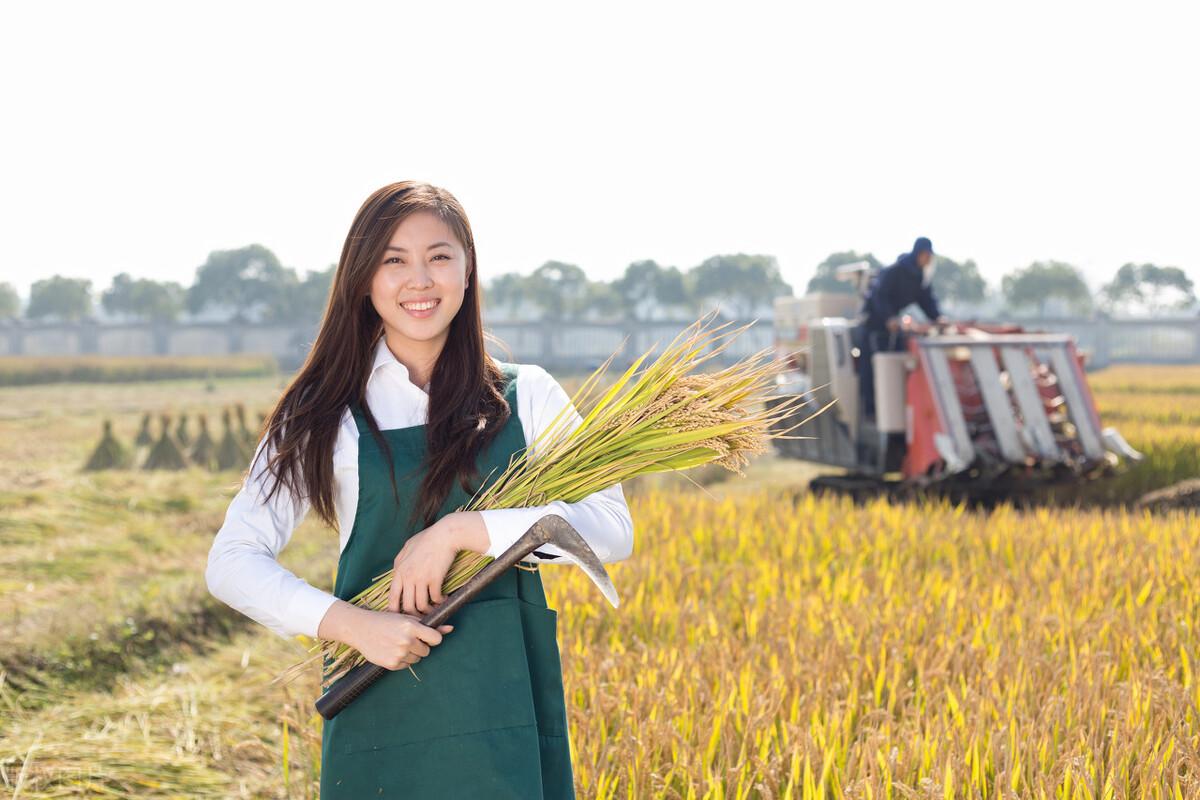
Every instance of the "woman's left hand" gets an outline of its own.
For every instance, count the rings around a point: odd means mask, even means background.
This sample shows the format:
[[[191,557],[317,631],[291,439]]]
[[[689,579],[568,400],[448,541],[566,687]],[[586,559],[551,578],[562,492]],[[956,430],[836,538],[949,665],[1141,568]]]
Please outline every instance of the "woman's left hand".
[[[429,527],[409,537],[395,558],[387,607],[389,611],[422,616],[443,600],[442,586],[446,575],[458,551],[464,549],[479,549],[480,542],[484,541],[482,549],[486,550],[486,531],[477,512],[455,512],[444,516]],[[484,538],[479,540],[481,530]]]

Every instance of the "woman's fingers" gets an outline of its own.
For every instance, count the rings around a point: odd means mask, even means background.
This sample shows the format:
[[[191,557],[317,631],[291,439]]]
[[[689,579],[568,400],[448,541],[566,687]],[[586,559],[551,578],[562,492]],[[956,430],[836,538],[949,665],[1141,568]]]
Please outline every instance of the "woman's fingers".
[[[419,624],[415,627],[415,637],[407,647],[401,657],[399,668],[415,664],[422,658],[429,655],[431,651],[431,645],[437,645],[442,641],[443,635],[452,631],[454,627],[452,624],[442,624],[436,629]]]
[[[423,591],[420,587],[416,591],[417,597],[422,598],[427,597],[428,599],[426,608],[421,609],[423,615],[435,610],[445,599],[445,595],[437,588],[436,582],[427,584]]]
[[[452,562],[454,550],[446,550],[446,543],[428,533],[432,528],[408,538],[393,562],[392,582],[388,594],[388,609],[412,615],[425,615],[445,599],[442,587],[448,567]]]
[[[415,634],[418,639],[429,645],[436,645],[442,642],[443,635],[448,631],[441,630],[447,626],[443,625],[436,629],[428,626],[418,625],[415,629]],[[452,631],[453,626],[449,626]]]
[[[443,599],[441,592],[432,584],[418,579],[405,581],[401,580],[398,574],[394,573],[389,590],[387,607],[389,611],[401,611],[406,614],[423,615],[427,613],[438,603]]]
[[[363,633],[364,647],[362,651],[369,661],[389,669],[403,669],[414,664],[431,653],[432,647],[443,642],[443,636],[454,630],[455,626],[449,622],[433,627],[423,624],[417,616],[406,614],[395,614],[379,611],[365,618],[368,624]]]
[[[411,582],[406,584],[402,587],[401,596],[401,612],[407,614],[414,614],[414,609],[412,600],[413,586]]]
[[[398,612],[400,608],[401,589],[403,584],[398,575],[394,573],[389,590],[387,605],[388,612]]]

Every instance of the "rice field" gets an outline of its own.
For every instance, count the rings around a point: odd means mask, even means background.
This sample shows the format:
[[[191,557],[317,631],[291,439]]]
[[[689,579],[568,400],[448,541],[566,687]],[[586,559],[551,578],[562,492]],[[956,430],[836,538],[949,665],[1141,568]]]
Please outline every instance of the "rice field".
[[[741,479],[718,470],[640,480],[626,487],[638,535],[632,559],[608,566],[623,603],[611,609],[581,574],[551,566],[542,573],[558,617],[577,791],[580,798],[1190,798],[1200,796],[1200,695],[1195,674],[1200,653],[1200,520],[1194,510],[1151,515],[1118,504],[978,512],[940,502],[895,505],[814,498],[802,490],[811,467],[763,455]],[[79,472],[106,416],[127,443],[144,412],[210,412],[237,401],[260,410],[280,391],[279,377],[0,388],[0,785],[10,797],[126,797],[316,798],[321,722],[313,709],[319,677],[315,672],[287,686],[269,683],[312,643],[275,637],[208,596],[203,559],[240,477],[236,472]],[[1200,368],[1121,368],[1090,376],[1103,418],[1150,458],[1106,490],[1114,501],[1200,473]],[[310,518],[298,529],[282,561],[317,586],[332,587],[337,537]]]

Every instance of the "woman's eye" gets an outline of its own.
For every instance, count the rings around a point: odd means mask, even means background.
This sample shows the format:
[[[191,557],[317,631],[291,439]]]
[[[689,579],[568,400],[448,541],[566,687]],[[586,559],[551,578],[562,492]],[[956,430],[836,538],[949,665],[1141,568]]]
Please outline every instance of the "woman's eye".
[[[404,262],[397,256],[393,256],[385,259],[383,263],[386,264],[403,264]],[[442,254],[436,254],[433,259],[441,258],[447,260],[451,259],[450,255]]]

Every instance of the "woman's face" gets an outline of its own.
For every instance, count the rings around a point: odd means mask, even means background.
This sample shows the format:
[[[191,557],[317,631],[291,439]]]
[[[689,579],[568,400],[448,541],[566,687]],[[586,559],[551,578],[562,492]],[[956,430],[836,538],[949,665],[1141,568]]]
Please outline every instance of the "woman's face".
[[[466,284],[467,259],[465,249],[445,222],[433,212],[419,211],[411,214],[399,224],[382,256],[371,283],[371,299],[391,338],[399,337],[416,342],[433,342],[440,346],[446,337],[451,321],[462,305]]]

